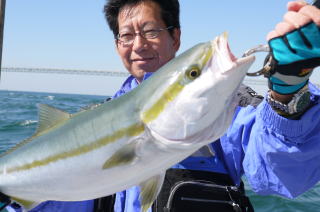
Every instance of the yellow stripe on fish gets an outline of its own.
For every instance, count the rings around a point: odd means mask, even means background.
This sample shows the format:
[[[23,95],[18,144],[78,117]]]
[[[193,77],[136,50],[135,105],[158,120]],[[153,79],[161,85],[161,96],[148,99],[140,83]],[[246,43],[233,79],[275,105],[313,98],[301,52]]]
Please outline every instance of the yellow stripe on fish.
[[[32,163],[28,163],[21,166],[14,167],[6,169],[6,173],[10,173],[18,171],[23,171],[34,168],[47,165],[47,164],[71,157],[73,157],[90,152],[91,151],[98,149],[108,144],[116,141],[121,138],[126,137],[131,137],[136,136],[144,132],[144,125],[141,123],[137,124],[135,124],[129,127],[125,128],[122,129],[109,136],[107,136],[96,141],[97,142],[90,143],[68,152],[64,152],[39,160],[33,161]]]

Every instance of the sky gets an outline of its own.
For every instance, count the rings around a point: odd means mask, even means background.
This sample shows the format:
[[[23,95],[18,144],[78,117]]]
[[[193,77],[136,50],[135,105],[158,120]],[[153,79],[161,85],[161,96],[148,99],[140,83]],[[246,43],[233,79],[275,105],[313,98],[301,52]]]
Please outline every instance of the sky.
[[[30,0],[26,1],[16,0],[6,0],[6,7],[2,62],[3,67],[52,68],[92,70],[126,71],[116,51],[113,36],[106,23],[103,12],[104,0]],[[247,50],[257,45],[266,43],[265,37],[281,19],[286,10],[287,0],[239,0],[227,1],[201,0],[180,0],[181,14],[181,28],[182,32],[181,47],[178,54],[198,43],[208,41],[225,31],[229,33],[229,44],[234,54],[239,57]],[[40,74],[23,74],[3,73],[0,82],[0,89],[41,91],[106,95],[111,95],[121,84],[122,78],[113,79],[98,77],[68,75]],[[252,69],[254,71],[262,66],[262,59],[267,54],[259,53],[258,58]],[[318,82],[320,78],[320,70],[312,77]]]

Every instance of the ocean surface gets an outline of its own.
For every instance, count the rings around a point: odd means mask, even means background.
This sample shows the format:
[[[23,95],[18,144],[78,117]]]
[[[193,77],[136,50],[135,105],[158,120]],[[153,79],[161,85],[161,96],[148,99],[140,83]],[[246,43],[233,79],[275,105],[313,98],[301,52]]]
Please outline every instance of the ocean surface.
[[[17,143],[31,136],[34,132],[37,126],[38,121],[37,112],[37,104],[47,104],[53,106],[71,113],[75,113],[88,105],[101,102],[107,97],[99,96],[78,95],[70,94],[62,94],[42,93],[7,91],[0,91],[0,152],[3,152],[12,147]],[[256,211],[259,212],[287,212],[291,211],[298,212],[320,212],[320,185],[314,186],[314,188],[298,198],[294,200],[290,200],[274,196],[259,196],[253,193],[247,185],[246,187],[246,191],[252,202]]]

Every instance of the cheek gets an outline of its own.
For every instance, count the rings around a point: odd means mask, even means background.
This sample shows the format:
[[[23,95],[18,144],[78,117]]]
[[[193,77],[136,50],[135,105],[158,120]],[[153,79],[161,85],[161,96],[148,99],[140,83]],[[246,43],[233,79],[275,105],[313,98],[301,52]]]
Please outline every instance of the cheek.
[[[157,54],[159,59],[159,64],[162,65],[166,63],[170,60],[175,57],[175,52],[176,52],[173,45],[173,40],[169,38],[166,39],[158,41],[160,42],[155,42],[152,48]]]
[[[129,59],[130,57],[130,50],[128,49],[118,49],[118,54],[125,65],[125,66],[129,66],[128,65],[130,61]]]
[[[163,45],[161,46],[160,44],[160,47],[158,51],[159,56],[160,60],[161,63],[165,63],[172,59],[173,57],[174,59],[175,53],[173,49],[172,46],[167,45]]]

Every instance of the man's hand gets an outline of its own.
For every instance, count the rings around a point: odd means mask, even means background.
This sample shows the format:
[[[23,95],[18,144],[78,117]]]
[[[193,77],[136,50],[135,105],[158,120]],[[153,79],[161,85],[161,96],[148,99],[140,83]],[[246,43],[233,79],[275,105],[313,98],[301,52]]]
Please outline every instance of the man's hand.
[[[275,29],[268,33],[267,37],[273,58],[271,75],[269,79],[269,83],[272,93],[273,98],[284,103],[289,102],[293,95],[307,83],[313,68],[320,65],[320,10],[314,6],[308,5],[306,2],[296,1],[294,2],[289,2],[287,6],[288,10],[284,16],[283,21],[282,21],[276,25]]]
[[[312,21],[317,25],[320,26],[320,10],[314,6],[309,5],[305,2],[301,1],[293,1],[287,3],[288,12],[284,15],[283,20],[283,21],[277,24],[275,28],[275,29],[268,33],[267,37],[267,41],[268,41],[276,37],[282,36],[289,32],[290,32]]]

